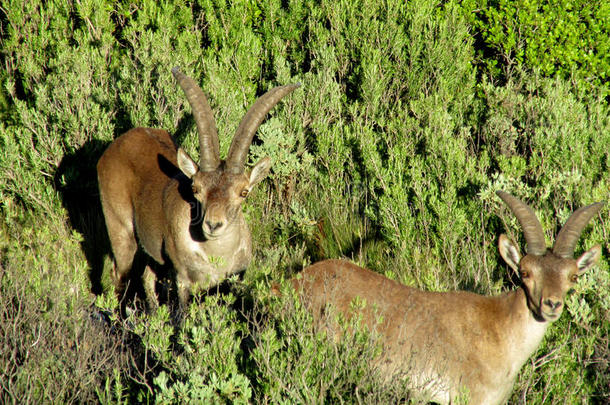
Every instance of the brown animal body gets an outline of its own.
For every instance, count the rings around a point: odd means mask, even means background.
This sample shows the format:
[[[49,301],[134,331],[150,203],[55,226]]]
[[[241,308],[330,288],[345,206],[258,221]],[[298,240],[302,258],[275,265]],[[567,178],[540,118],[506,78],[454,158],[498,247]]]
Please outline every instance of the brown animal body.
[[[258,127],[267,113],[281,98],[295,89],[295,85],[276,87],[258,99],[243,119],[232,142],[226,161],[220,161],[218,136],[211,109],[205,96],[197,84],[174,68],[172,72],[187,95],[199,132],[201,157],[199,165],[192,160],[183,149],[177,147],[171,136],[164,130],[144,128],[132,129],[115,140],[104,153],[97,165],[101,201],[115,261],[115,281],[118,295],[123,294],[139,244],[146,253],[161,265],[169,261],[175,270],[180,303],[185,304],[194,285],[206,288],[217,284],[229,275],[245,270],[251,258],[251,236],[240,207],[252,188],[267,175],[270,167],[270,158],[261,159],[248,174],[244,168],[249,146]],[[149,300],[153,290],[148,276],[147,293]]]
[[[337,311],[350,315],[352,301],[357,298],[366,304],[362,314],[365,325],[379,333],[384,349],[382,355],[372,363],[388,381],[397,378],[408,378],[408,384],[417,398],[448,404],[464,397],[472,404],[498,404],[507,401],[520,368],[538,347],[548,326],[561,315],[565,296],[578,277],[594,265],[600,256],[601,246],[594,246],[576,260],[572,258],[574,246],[584,226],[601,207],[601,202],[582,208],[573,214],[558,236],[552,251],[547,251],[540,225],[529,207],[507,193],[498,192],[518,218],[526,234],[527,255],[522,258],[514,244],[502,234],[499,242],[501,255],[521,277],[522,287],[495,297],[488,297],[462,291],[437,293],[423,291],[400,284],[372,271],[341,260],[329,260],[317,263],[305,269],[293,283],[318,322],[327,325],[334,320],[325,315],[329,305]]]

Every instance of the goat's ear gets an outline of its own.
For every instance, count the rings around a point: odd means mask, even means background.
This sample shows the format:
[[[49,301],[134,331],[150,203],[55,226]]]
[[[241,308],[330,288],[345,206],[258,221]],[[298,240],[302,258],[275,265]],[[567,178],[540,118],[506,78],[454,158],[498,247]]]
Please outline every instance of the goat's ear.
[[[516,272],[518,273],[519,269],[519,263],[521,259],[521,255],[518,248],[505,234],[501,234],[498,242],[500,254],[508,265]]]
[[[600,245],[596,245],[581,255],[577,260],[578,271],[577,273],[579,276],[583,274],[596,264],[599,259],[601,255],[601,249]]]
[[[251,189],[268,175],[271,165],[271,160],[269,157],[265,157],[258,162],[257,162],[250,173],[249,178],[249,188]]]
[[[197,164],[191,158],[182,148],[178,148],[177,153],[177,162],[180,169],[185,175],[191,178],[198,172],[199,168]]]

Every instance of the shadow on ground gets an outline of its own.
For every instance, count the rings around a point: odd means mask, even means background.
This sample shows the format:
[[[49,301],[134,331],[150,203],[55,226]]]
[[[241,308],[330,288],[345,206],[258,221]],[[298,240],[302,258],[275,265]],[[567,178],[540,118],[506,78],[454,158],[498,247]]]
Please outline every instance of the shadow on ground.
[[[70,225],[84,237],[81,246],[89,266],[90,271],[91,291],[97,295],[102,294],[102,275],[104,264],[104,257],[111,252],[103,215],[99,198],[96,169],[97,162],[109,143],[96,140],[92,140],[87,142],[80,148],[74,152],[64,156],[55,174],[54,183],[55,187],[62,197],[62,202],[69,215]]]

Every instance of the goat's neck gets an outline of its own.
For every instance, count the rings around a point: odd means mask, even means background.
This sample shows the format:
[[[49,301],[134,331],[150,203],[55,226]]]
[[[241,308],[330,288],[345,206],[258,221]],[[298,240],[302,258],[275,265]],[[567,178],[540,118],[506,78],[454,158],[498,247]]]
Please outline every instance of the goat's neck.
[[[508,293],[498,298],[505,300],[507,313],[506,314],[506,323],[500,326],[507,337],[505,341],[508,346],[507,348],[511,355],[508,360],[511,364],[511,374],[516,375],[521,367],[527,360],[538,348],[543,338],[549,323],[545,321],[541,321],[536,318],[528,306],[527,295],[522,287]]]

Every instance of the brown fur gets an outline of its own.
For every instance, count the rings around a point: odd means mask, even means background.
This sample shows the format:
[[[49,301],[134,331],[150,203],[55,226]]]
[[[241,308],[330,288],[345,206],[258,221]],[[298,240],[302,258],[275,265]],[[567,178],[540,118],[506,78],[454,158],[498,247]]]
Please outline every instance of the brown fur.
[[[251,243],[250,234],[240,207],[245,198],[241,193],[247,193],[253,185],[248,175],[226,173],[220,168],[213,172],[204,173],[197,170],[190,179],[180,170],[177,157],[178,149],[167,131],[145,128],[134,128],[115,140],[108,148],[98,162],[98,177],[103,210],[115,260],[115,281],[118,294],[122,294],[130,271],[138,243],[148,255],[162,265],[168,256],[175,268],[179,294],[182,304],[186,302],[192,285],[197,284],[203,287],[213,286],[230,274],[245,270],[251,257]],[[268,159],[263,162],[257,182],[267,173],[269,163]],[[149,286],[147,293],[153,294]],[[212,229],[209,224],[219,227]]]
[[[388,381],[398,378],[406,378],[415,395],[420,398],[446,404],[464,397],[472,404],[500,404],[508,398],[520,368],[539,346],[548,325],[561,315],[565,295],[579,276],[594,265],[600,256],[601,248],[596,245],[577,259],[558,257],[551,252],[538,256],[528,254],[522,259],[514,243],[501,234],[499,243],[500,253],[514,270],[525,276],[522,287],[495,297],[487,297],[463,291],[438,293],[423,291],[402,285],[381,275],[343,260],[326,260],[308,267],[292,282],[319,325],[327,328],[334,323],[333,317],[328,315],[329,308],[350,316],[353,300],[357,298],[366,303],[362,313],[364,322],[370,329],[379,333],[384,349],[380,357],[372,360],[372,365],[378,368]]]
[[[230,146],[226,161],[221,161],[219,155],[219,142],[213,113],[205,95],[195,80],[183,74],[177,66],[171,72],[189,100],[199,137],[200,164],[196,163],[185,151],[178,147],[166,131],[144,128],[135,128],[122,135],[111,144],[100,159],[97,167],[101,201],[115,261],[115,282],[118,294],[122,296],[139,243],[145,252],[157,262],[164,265],[168,257],[175,270],[175,279],[181,304],[187,303],[191,288],[195,286],[206,288],[216,285],[229,275],[245,270],[251,258],[251,236],[240,207],[251,189],[269,173],[271,161],[267,156],[255,164],[250,173],[244,171],[249,148],[255,133],[269,111],[286,95],[298,88],[299,84],[279,86],[268,91],[253,104],[240,123]],[[145,272],[145,289],[150,305],[157,305],[154,293],[154,277],[148,266]]]

